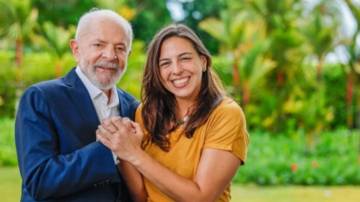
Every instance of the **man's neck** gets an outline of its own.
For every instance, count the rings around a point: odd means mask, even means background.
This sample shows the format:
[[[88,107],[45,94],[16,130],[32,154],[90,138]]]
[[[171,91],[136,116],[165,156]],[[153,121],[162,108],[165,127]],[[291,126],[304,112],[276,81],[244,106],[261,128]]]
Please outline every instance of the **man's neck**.
[[[111,101],[112,93],[112,89],[107,89],[109,90],[101,90],[104,92],[108,99],[108,103],[107,103],[108,105]]]

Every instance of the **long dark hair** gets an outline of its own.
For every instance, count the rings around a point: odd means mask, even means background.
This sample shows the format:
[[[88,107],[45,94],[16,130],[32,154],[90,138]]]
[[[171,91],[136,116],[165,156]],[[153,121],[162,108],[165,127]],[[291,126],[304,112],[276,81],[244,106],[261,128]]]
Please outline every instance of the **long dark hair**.
[[[152,142],[165,151],[170,150],[170,143],[166,135],[173,130],[176,122],[176,101],[175,96],[164,87],[161,81],[159,66],[159,60],[162,43],[167,39],[171,37],[179,37],[188,40],[199,55],[206,57],[206,70],[203,72],[200,91],[191,115],[185,125],[184,131],[187,138],[191,138],[196,128],[205,123],[213,109],[220,103],[224,95],[224,91],[220,81],[215,73],[211,68],[212,63],[210,54],[196,34],[191,29],[184,25],[178,24],[167,26],[155,35],[148,48],[141,92],[142,92],[142,116],[145,128],[150,134],[145,144]]]

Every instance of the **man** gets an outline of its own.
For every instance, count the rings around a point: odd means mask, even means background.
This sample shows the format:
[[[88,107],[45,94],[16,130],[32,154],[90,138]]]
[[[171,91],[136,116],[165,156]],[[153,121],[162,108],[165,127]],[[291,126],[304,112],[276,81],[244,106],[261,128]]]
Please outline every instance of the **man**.
[[[123,18],[111,10],[93,10],[81,16],[77,29],[75,39],[70,42],[71,49],[78,65],[63,78],[36,84],[27,89],[21,99],[16,119],[15,138],[20,171],[22,179],[22,201],[127,201],[127,192],[120,188],[122,181],[117,168],[116,156],[96,139],[95,131],[103,119],[117,115],[133,119],[138,103],[133,97],[121,90],[115,88],[116,83],[125,71],[133,34],[130,24]]]

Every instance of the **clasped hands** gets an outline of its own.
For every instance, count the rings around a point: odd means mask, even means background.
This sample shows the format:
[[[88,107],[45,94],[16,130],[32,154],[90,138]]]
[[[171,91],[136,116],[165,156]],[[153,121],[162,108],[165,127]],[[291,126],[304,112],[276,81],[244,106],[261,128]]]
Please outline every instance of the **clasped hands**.
[[[101,125],[97,128],[96,135],[97,139],[107,147],[113,152],[121,159],[130,162],[134,161],[136,157],[134,156],[137,152],[135,151],[141,150],[141,144],[143,137],[143,133],[141,127],[136,123],[127,118],[117,117],[112,117],[102,121]]]

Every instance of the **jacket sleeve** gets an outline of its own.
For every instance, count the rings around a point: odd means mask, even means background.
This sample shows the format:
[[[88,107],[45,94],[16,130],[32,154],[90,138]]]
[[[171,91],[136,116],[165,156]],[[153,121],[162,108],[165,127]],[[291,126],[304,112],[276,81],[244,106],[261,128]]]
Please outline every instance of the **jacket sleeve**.
[[[16,146],[20,172],[23,180],[23,185],[35,200],[40,200],[50,198],[56,198],[72,194],[81,190],[92,187],[98,183],[108,183],[120,181],[119,174],[112,158],[111,152],[105,146],[98,142],[94,142],[70,153],[64,154],[59,152],[59,138],[57,133],[56,126],[52,118],[51,111],[46,101],[43,91],[40,88],[32,87],[25,92],[20,101],[16,118],[15,133]],[[67,144],[63,142],[60,144]]]

